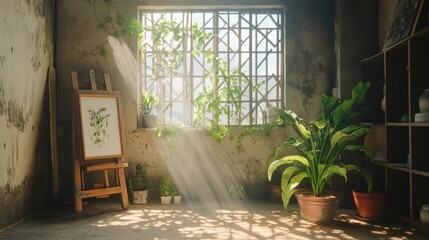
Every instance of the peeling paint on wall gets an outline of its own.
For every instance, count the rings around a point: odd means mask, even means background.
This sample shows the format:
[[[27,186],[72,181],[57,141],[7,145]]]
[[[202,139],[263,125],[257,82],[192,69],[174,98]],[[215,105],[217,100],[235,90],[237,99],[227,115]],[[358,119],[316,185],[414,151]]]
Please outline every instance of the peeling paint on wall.
[[[20,131],[23,132],[25,125],[25,124],[28,119],[28,115],[24,117],[24,113],[22,104],[15,102],[9,101],[8,104],[7,114],[8,118],[8,123],[11,124]]]
[[[0,16],[5,17],[4,24],[0,28],[3,34],[0,38],[0,144],[0,229],[20,219],[49,201],[49,171],[50,155],[49,132],[49,115],[47,87],[47,70],[53,63],[53,52],[54,46],[53,37],[54,21],[53,14],[53,0],[16,0],[1,2],[0,7]]]
[[[21,184],[12,188],[8,184],[4,187],[0,188],[0,212],[4,215],[0,220],[0,226],[3,226],[7,224],[7,219],[16,219],[16,216],[21,216],[25,211],[22,202],[24,198],[25,192],[25,186],[27,179]],[[21,207],[16,207],[20,205]]]
[[[319,56],[305,48],[303,42],[299,40],[296,40],[295,43],[296,50],[294,56],[291,58],[295,61],[288,63],[288,70],[299,76],[299,77],[292,79],[287,81],[287,85],[296,89],[300,90],[303,96],[302,104],[307,111],[307,106],[310,100],[313,98],[318,85],[318,76],[324,74],[327,70],[323,63],[319,60]]]

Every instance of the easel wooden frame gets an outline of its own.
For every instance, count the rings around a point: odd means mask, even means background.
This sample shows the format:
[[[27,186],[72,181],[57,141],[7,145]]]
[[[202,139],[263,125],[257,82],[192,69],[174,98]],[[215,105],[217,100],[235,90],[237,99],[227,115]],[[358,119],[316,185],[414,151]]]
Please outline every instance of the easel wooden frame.
[[[71,71],[71,77],[73,93],[73,150],[74,172],[74,204],[76,213],[82,212],[83,208],[82,200],[85,198],[105,196],[111,194],[121,194],[122,202],[122,208],[127,209],[129,205],[128,197],[125,178],[124,169],[128,164],[124,162],[124,158],[125,150],[124,146],[125,142],[125,136],[124,132],[122,106],[118,91],[112,91],[109,74],[104,74],[104,80],[105,90],[98,90],[95,78],[95,74],[93,70],[89,70],[90,90],[81,90],[76,71]],[[117,99],[117,104],[119,132],[121,147],[121,153],[113,156],[104,156],[99,158],[85,159],[83,149],[83,140],[82,125],[80,113],[80,96],[103,96],[112,97]],[[85,189],[84,179],[85,173],[100,172],[104,173],[104,187],[95,189]],[[115,171],[116,186],[110,187],[108,175],[108,171]],[[81,84],[84,89],[84,84]]]

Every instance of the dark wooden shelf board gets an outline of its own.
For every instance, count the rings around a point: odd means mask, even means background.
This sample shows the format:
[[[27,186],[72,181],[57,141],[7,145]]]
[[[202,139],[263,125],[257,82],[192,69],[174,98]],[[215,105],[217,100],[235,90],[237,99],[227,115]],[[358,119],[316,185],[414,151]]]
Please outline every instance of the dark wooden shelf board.
[[[429,35],[429,26],[426,27],[414,34],[411,38],[417,38],[422,36],[426,36]]]
[[[362,64],[369,63],[371,63],[379,61],[383,61],[384,59],[384,54],[385,53],[381,52],[379,53],[378,53],[361,61]]]
[[[418,170],[414,170],[413,168],[412,173],[415,174],[427,177],[429,177],[429,172],[422,171]]]
[[[416,127],[429,127],[429,122],[415,122],[411,123],[411,126]]]
[[[411,124],[407,122],[388,122],[387,121],[386,126],[394,126],[403,127],[407,127]]]
[[[389,163],[387,163],[386,166],[388,168],[397,170],[410,173],[410,168],[405,164]]]

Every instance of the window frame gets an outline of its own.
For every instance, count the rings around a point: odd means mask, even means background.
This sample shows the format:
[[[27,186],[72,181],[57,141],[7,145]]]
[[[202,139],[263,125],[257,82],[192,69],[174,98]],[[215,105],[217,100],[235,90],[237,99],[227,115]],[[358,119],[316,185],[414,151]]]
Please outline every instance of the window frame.
[[[282,76],[281,83],[280,104],[283,109],[286,105],[286,64],[286,13],[286,9],[284,5],[194,5],[190,6],[182,5],[178,6],[172,5],[165,6],[159,5],[154,6],[138,6],[137,11],[139,23],[142,23],[142,12],[168,12],[201,11],[201,12],[208,11],[249,11],[249,12],[261,10],[274,11],[280,11],[282,16],[281,23],[281,32],[284,34],[280,37],[283,38],[281,42],[281,55],[280,53],[282,63],[280,69],[280,76]],[[141,88],[145,85],[143,82],[142,65],[143,63],[141,51],[138,46],[137,54],[138,61],[137,74],[137,100],[140,101]],[[251,117],[248,124],[243,124],[239,123],[238,125],[249,126],[255,126],[263,124],[261,123],[252,123]],[[193,113],[187,113],[187,115],[191,115],[190,119],[190,123],[184,123],[185,125],[194,126]],[[160,126],[164,126],[164,120],[162,118]],[[238,124],[230,124],[224,124],[228,126],[233,126]],[[254,110],[250,110],[245,113],[247,114]],[[258,77],[252,74],[251,77]],[[193,95],[193,89],[190,94]],[[137,46],[140,44],[138,41]],[[136,116],[139,118],[142,116]],[[187,119],[186,115],[184,119]]]

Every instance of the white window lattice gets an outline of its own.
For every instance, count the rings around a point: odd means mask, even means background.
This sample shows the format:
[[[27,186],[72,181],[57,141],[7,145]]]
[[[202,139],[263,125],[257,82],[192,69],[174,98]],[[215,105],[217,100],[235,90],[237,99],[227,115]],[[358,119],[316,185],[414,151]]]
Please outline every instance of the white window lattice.
[[[178,11],[140,10],[140,20],[145,29],[141,51],[141,83],[144,89],[154,91],[160,97],[162,112],[159,108],[154,111],[163,118],[163,123],[168,125],[181,124],[192,125],[194,121],[193,108],[195,99],[210,82],[209,72],[213,64],[205,58],[204,51],[210,50],[225,62],[229,73],[237,73],[237,77],[242,84],[241,111],[237,119],[231,119],[221,118],[222,123],[228,125],[249,125],[262,124],[264,120],[264,110],[269,106],[282,107],[284,102],[284,34],[283,9],[269,9],[215,10],[182,10]],[[155,62],[156,51],[163,51],[163,47],[155,46],[153,42],[151,29],[157,26],[162,19],[172,20],[180,25],[183,30],[184,40],[179,43],[175,43],[170,39],[164,39],[163,44],[167,47],[179,49],[183,54],[182,62],[175,70],[163,72],[155,79],[153,70]],[[190,53],[193,49],[190,29],[195,23],[207,33],[212,33],[211,37],[207,40],[202,53],[198,56],[194,56]]]

